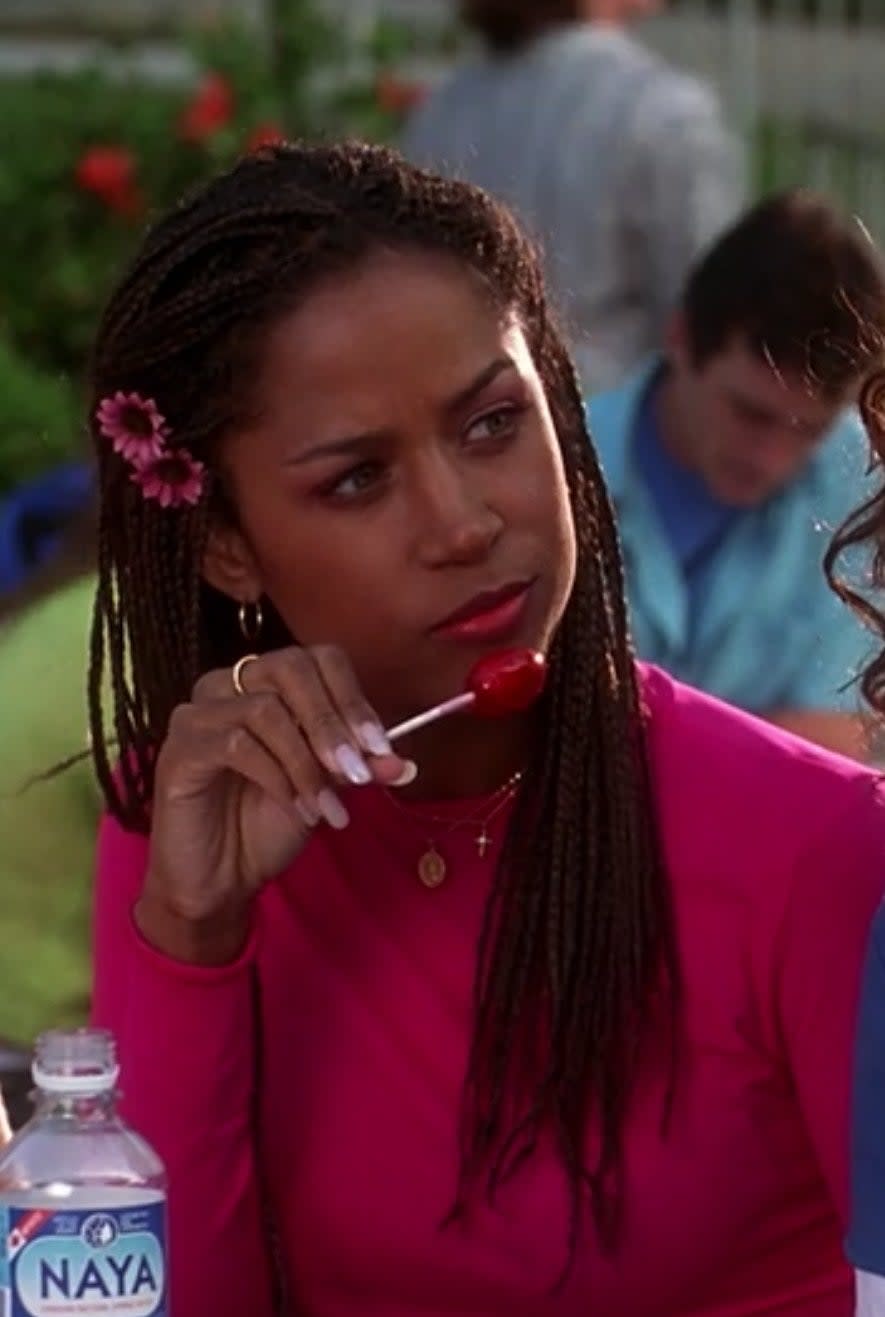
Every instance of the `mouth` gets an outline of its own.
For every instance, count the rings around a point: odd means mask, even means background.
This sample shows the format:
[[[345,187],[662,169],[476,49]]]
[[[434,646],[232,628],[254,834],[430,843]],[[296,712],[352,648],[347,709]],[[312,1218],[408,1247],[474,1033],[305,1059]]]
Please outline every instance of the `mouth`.
[[[511,583],[497,590],[482,592],[438,623],[432,629],[432,634],[467,640],[486,640],[505,639],[514,632],[523,618],[534,582],[534,578]]]

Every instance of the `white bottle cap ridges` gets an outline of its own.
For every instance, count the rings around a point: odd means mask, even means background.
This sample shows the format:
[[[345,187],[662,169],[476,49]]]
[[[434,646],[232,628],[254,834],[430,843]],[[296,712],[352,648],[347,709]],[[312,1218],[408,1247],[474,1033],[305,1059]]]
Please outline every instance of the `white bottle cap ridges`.
[[[73,1096],[105,1092],[115,1087],[119,1076],[114,1038],[108,1030],[82,1028],[73,1030],[51,1030],[40,1035],[37,1039],[31,1073],[35,1083],[42,1092]]]

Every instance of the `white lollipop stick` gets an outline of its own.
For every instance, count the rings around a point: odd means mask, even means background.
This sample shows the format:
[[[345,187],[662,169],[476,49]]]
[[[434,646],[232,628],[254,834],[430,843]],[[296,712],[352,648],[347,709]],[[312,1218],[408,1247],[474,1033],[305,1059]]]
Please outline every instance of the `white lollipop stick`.
[[[476,697],[473,692],[466,692],[458,696],[432,707],[424,712],[398,724],[387,730],[386,735],[391,742],[449,715],[467,708],[474,703]]]

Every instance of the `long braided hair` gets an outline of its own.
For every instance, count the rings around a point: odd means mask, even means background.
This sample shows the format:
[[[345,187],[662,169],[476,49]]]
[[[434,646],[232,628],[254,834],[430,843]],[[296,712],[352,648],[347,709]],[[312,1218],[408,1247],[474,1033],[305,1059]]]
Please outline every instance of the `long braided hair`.
[[[111,812],[127,827],[147,833],[155,754],[175,705],[188,700],[198,675],[239,656],[235,606],[201,582],[201,559],[211,518],[234,515],[216,472],[217,440],[249,412],[249,387],[264,337],[325,275],[355,267],[378,247],[447,253],[479,274],[500,304],[519,315],[546,387],[564,457],[578,538],[577,581],[555,644],[537,743],[514,816],[486,916],[478,954],[474,1034],[464,1092],[458,1212],[480,1174],[491,1192],[534,1148],[543,1130],[552,1130],[571,1193],[570,1257],[587,1197],[600,1238],[615,1243],[621,1194],[625,1111],[655,1002],[670,1001],[668,1036],[676,1037],[678,972],[668,890],[658,851],[644,745],[641,699],[628,636],[621,563],[612,513],[587,430],[579,384],[547,300],[537,254],[509,213],[480,190],[414,169],[387,148],[351,145],[277,147],[250,157],[185,201],[154,228],[107,308],[98,333],[92,372],[93,406],[118,389],[155,398],[171,427],[170,447],[180,444],[207,465],[207,489],[197,506],[165,510],[144,499],[93,420],[100,476],[99,578],[93,627],[89,700],[95,765]],[[586,1124],[591,1113],[598,1124],[598,1155],[585,1164]],[[102,690],[108,674],[113,692],[113,729],[102,723]],[[267,645],[290,643],[282,629]]]

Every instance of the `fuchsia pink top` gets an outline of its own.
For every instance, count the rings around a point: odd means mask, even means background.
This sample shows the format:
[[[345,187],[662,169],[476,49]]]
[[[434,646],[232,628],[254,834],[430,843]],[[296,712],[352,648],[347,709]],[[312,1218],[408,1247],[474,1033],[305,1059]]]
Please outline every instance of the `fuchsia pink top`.
[[[374,787],[351,792],[352,826],[342,834],[321,829],[295,864],[260,895],[253,938],[239,962],[222,969],[187,968],[158,954],[139,939],[130,915],[145,870],[148,844],[107,820],[102,829],[98,867],[95,1021],[116,1031],[122,1061],[125,1112],[164,1157],[171,1178],[172,1294],[175,1317],[267,1317],[271,1310],[263,1209],[274,1219],[294,1311],[304,1317],[597,1314],[601,1317],[849,1317],[852,1279],[840,1251],[847,1195],[850,1056],[864,942],[885,881],[885,810],[874,775],[754,722],[650,670],[644,671],[653,775],[683,957],[687,1042],[672,1126],[661,1138],[661,1098],[666,1075],[652,1064],[636,1095],[627,1127],[627,1221],[621,1251],[603,1256],[588,1225],[566,1286],[554,1294],[567,1237],[567,1187],[551,1148],[544,1148],[502,1189],[494,1209],[481,1199],[465,1224],[439,1229],[455,1187],[457,1117],[469,1039],[476,939],[493,866],[479,860],[470,832],[455,831],[446,843],[452,866],[444,886],[429,892],[414,876],[425,835]],[[494,822],[497,847],[506,820]]]

